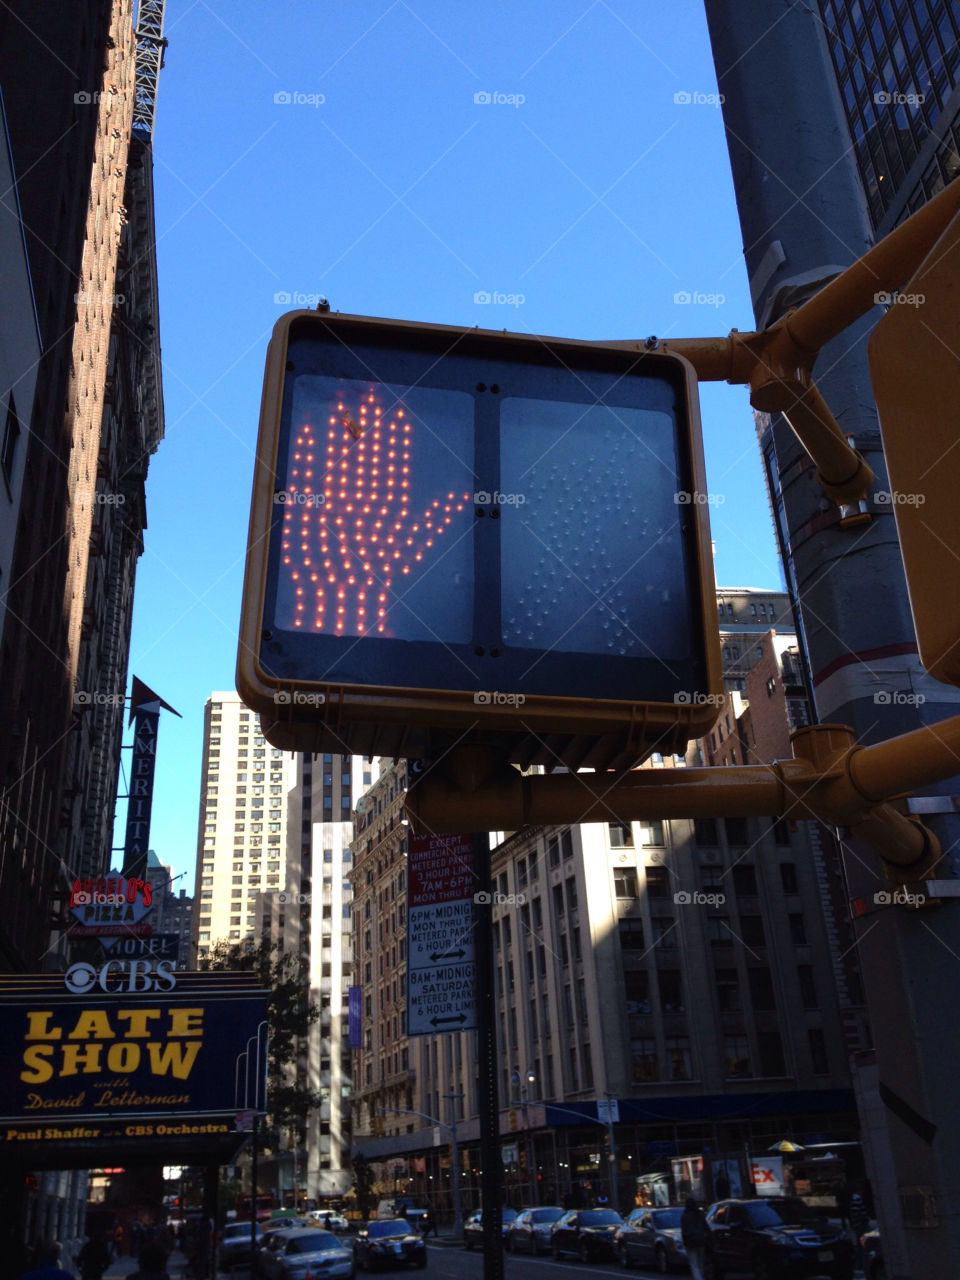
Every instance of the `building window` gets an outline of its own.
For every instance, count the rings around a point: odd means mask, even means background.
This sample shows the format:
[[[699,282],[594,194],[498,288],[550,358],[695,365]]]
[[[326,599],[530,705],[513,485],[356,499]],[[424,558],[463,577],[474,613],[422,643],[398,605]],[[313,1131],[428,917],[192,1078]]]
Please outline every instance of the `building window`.
[[[786,1071],[781,1038],[777,1030],[758,1031],[757,1038],[761,1075],[767,1077],[781,1077],[785,1075]]]
[[[725,829],[728,845],[749,845],[749,835],[747,821],[745,817],[734,817],[724,819]]]
[[[645,870],[646,888],[647,898],[667,899],[670,895],[670,883],[668,870],[661,866],[648,866]]]
[[[798,886],[795,863],[782,863],[780,866],[780,875],[784,894],[794,895],[798,893]]]
[[[646,846],[663,847],[665,843],[663,822],[659,820],[651,820],[646,823],[640,823],[640,833],[641,843]],[[675,762],[681,760],[683,757],[675,757]]]
[[[765,937],[762,917],[758,915],[749,915],[741,914],[739,918],[739,925],[741,940],[749,947],[765,947]]]
[[[659,1077],[656,1048],[656,1041],[651,1038],[643,1038],[631,1041],[632,1076],[635,1083],[654,1081]]]
[[[804,919],[802,913],[790,913],[788,917],[791,941],[796,944],[805,944],[807,939]]]
[[[675,1014],[684,1012],[683,994],[681,974],[679,970],[671,969],[660,969],[657,976],[662,1009],[665,1014]]]
[[[607,825],[609,830],[609,843],[612,848],[634,848],[634,842],[631,824],[611,823]]]
[[[748,974],[751,996],[751,1001],[755,1012],[773,1011],[775,1007],[774,989],[770,972],[768,968],[749,968]]]
[[[802,1007],[806,1009],[814,1009],[818,1007],[818,1001],[813,967],[809,965],[800,965],[797,970]]]
[[[719,969],[714,972],[719,1007],[721,1011],[726,1012],[739,1011],[742,1007],[737,969]]]
[[[824,1032],[818,1028],[812,1028],[807,1031],[814,1074],[823,1075],[829,1074],[829,1065],[825,1041]]]
[[[727,918],[719,917],[707,917],[706,928],[707,937],[713,948],[733,945],[733,934]]]
[[[694,836],[697,846],[716,846],[718,842],[718,837],[716,820],[712,818],[694,819]]]
[[[754,866],[741,863],[733,868],[732,875],[733,885],[738,896],[757,896],[757,880]]]
[[[615,867],[613,876],[615,897],[619,899],[632,899],[637,897],[638,884],[636,871],[631,868]]]
[[[619,921],[618,928],[620,943],[622,951],[643,951],[645,947],[643,925],[641,921],[629,919]]]
[[[726,1077],[747,1077],[751,1075],[748,1040],[745,1035],[726,1036],[724,1044],[725,1071]]]
[[[666,1047],[668,1067],[668,1078],[674,1081],[689,1081],[692,1077],[689,1041],[687,1037],[666,1037]]]

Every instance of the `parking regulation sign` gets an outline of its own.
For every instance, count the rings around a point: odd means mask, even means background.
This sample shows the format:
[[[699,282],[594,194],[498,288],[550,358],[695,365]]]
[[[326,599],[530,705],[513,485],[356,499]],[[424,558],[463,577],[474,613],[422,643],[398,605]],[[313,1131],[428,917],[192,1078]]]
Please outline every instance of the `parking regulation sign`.
[[[408,1035],[422,1035],[476,1028],[476,973],[473,933],[473,894],[475,882],[472,863],[472,839],[470,835],[419,836],[408,834],[407,989]]]

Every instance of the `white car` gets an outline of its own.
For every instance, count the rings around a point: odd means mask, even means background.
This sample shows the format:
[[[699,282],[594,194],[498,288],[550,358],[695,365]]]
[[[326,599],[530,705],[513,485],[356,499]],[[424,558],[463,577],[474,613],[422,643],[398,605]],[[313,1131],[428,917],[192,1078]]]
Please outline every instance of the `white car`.
[[[356,1274],[353,1249],[327,1230],[314,1227],[294,1229],[281,1234],[279,1246],[263,1260],[269,1280],[305,1280],[308,1275],[314,1278],[322,1277],[326,1280],[348,1280]]]
[[[347,1219],[340,1214],[333,1210],[313,1210],[307,1216],[310,1222],[325,1229],[337,1232],[346,1231],[350,1228]]]

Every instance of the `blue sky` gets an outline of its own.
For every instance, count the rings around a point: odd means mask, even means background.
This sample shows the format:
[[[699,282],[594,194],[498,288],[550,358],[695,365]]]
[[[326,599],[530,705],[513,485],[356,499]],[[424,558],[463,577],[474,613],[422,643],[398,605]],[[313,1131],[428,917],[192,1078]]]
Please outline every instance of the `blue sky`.
[[[204,701],[212,690],[233,687],[244,553],[264,356],[271,329],[282,312],[322,294],[340,311],[594,339],[714,335],[753,325],[702,0],[672,0],[669,5],[581,0],[471,4],[461,0],[166,0],[167,65],[161,73],[154,150],[166,438],[151,463],[147,487],[148,526],[137,581],[130,669],[183,714],[162,717],[150,844],[191,883],[196,846]],[[709,487],[723,502],[710,508],[719,584],[777,587],[781,579],[746,390],[713,384],[700,388]],[[510,302],[476,303],[476,293],[510,296]]]

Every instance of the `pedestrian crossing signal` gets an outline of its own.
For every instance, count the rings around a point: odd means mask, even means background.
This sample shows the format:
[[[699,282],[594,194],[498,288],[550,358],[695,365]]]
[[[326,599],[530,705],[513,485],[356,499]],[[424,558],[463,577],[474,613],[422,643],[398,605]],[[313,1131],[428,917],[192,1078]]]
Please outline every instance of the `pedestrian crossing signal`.
[[[516,763],[610,768],[633,765],[651,750],[680,751],[714,722],[722,693],[695,376],[688,362],[674,354],[624,346],[310,312],[292,312],[278,321],[268,353],[252,505],[237,676],[241,696],[259,713],[267,739],[281,748],[424,757],[453,742],[490,744]]]

